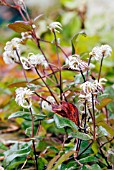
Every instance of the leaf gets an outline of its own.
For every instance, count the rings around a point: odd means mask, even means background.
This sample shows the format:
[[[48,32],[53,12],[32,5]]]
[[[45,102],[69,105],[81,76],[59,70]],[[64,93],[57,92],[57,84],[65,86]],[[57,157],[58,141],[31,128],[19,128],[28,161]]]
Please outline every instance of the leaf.
[[[4,161],[5,166],[9,166],[7,165],[10,164],[15,158],[20,157],[25,157],[26,160],[26,156],[30,154],[29,153],[31,152],[31,147],[30,146],[32,145],[32,141],[31,141],[27,143],[26,142],[20,143],[22,144],[17,143],[12,146],[8,151],[4,152],[5,158],[5,163]]]
[[[109,134],[106,129],[101,126],[99,126],[98,130],[97,134],[98,132],[98,137],[106,136],[110,135]]]
[[[20,111],[16,112],[12,114],[8,117],[8,119],[15,118],[23,118],[23,119],[31,121],[32,120],[30,112],[27,112]],[[46,116],[47,115],[41,114],[33,114],[34,116],[34,121],[43,120]]]
[[[86,165],[85,165],[80,169],[83,170],[92,170]]]
[[[94,141],[92,144],[92,149],[95,155],[96,154],[98,153],[98,145],[97,141]]]
[[[110,135],[114,136],[114,129],[110,126],[104,122],[100,122],[96,124],[100,126],[101,126],[106,129],[106,130]]]
[[[87,156],[87,157],[80,159],[80,163],[84,163],[93,162],[98,162],[98,159],[94,156]]]
[[[27,32],[32,30],[32,28],[29,22],[25,21],[27,22],[23,21],[17,21],[13,23],[8,25],[8,27],[14,31],[19,33],[23,32]]]
[[[74,55],[76,53],[75,50],[76,43],[78,42],[77,38],[79,38],[77,37],[81,35],[82,36],[86,36],[86,33],[84,32],[79,32],[78,34],[74,35],[74,36],[71,41],[72,49],[72,55]]]
[[[54,105],[53,103],[52,108],[52,110],[56,113],[62,116],[63,117],[67,118],[71,120],[78,126],[79,126],[79,113],[77,107],[71,103],[63,101],[62,102],[60,105]]]
[[[61,156],[61,157],[57,162],[53,168],[53,170],[56,170],[56,168],[59,168],[57,167],[69,158],[69,157],[75,153],[75,151],[70,151],[66,153]]]
[[[6,151],[8,149],[4,144],[0,142],[0,150],[5,150]]]
[[[88,140],[92,139],[91,136],[90,136],[87,134],[80,132],[74,132],[76,133],[72,133],[71,136],[75,138],[78,138],[84,140]]]
[[[57,128],[61,128],[68,127],[72,128],[76,130],[78,130],[78,128],[75,124],[75,123],[70,120],[66,118],[64,118],[56,114],[54,116],[54,120],[57,127]]]
[[[32,131],[32,127],[28,127],[25,131],[25,134],[29,137],[31,137]]]
[[[96,117],[96,123],[100,122],[105,120],[106,116],[106,115],[102,113],[100,114]]]
[[[9,88],[18,87],[26,87],[27,83],[25,82],[18,82],[8,85]]]
[[[96,106],[96,107],[99,111],[100,110],[104,107],[108,105],[107,104],[111,102],[113,100],[109,98],[106,98],[102,99],[102,100],[99,105],[98,103]]]
[[[59,155],[56,155],[49,163],[46,170],[51,170],[54,164],[58,159],[60,157],[60,153]]]
[[[95,164],[91,166],[91,170],[102,170],[98,164]]]

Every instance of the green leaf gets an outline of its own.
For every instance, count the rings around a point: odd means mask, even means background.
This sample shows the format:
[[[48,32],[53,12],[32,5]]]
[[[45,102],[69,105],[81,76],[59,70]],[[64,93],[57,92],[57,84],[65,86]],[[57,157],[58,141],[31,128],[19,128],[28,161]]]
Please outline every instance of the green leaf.
[[[95,164],[91,166],[91,170],[102,170],[98,164]]]
[[[80,169],[83,170],[92,170],[86,165],[85,165]]]
[[[93,138],[87,134],[80,132],[74,132],[76,133],[72,133],[71,136],[75,138],[78,138],[84,140],[89,140]]]
[[[66,160],[72,155],[76,152],[74,151],[70,151],[66,153],[61,156],[61,157],[57,162],[53,168],[53,170],[56,170],[60,164],[61,164]]]
[[[96,154],[98,153],[98,145],[97,141],[94,141],[92,144],[92,149],[95,155]]]
[[[29,22],[25,21],[27,22],[23,21],[17,21],[13,23],[8,25],[8,27],[16,32],[20,33],[23,32],[27,32],[32,30],[32,28]]]
[[[109,134],[106,129],[101,126],[99,126],[98,130],[97,134],[98,132],[98,137],[106,136],[110,135]]]
[[[99,111],[100,110],[104,107],[108,105],[107,104],[111,102],[113,100],[109,98],[106,98],[102,99],[102,100],[99,105],[98,103],[96,106],[96,107]]]
[[[32,127],[28,127],[25,131],[25,133],[29,138],[31,136],[32,132]]]
[[[46,163],[47,165],[47,160],[45,158],[41,157],[39,157],[38,160],[38,170],[43,170],[45,165]]]
[[[22,118],[26,120],[31,121],[32,120],[30,112],[27,112],[20,111],[16,112],[12,114],[8,117],[8,119],[15,118]],[[46,116],[47,115],[41,114],[33,114],[34,116],[34,121],[43,120]]]
[[[30,146],[32,145],[32,141],[31,141],[27,143],[24,142],[20,144],[18,143],[14,144],[10,149],[5,152],[4,153],[5,157],[5,161],[4,162],[5,166],[9,166],[7,165],[9,164],[16,158],[21,157],[25,157],[26,159],[27,154],[28,156],[31,151],[31,147]]]
[[[66,118],[64,118],[56,114],[54,116],[54,120],[57,127],[58,128],[70,127],[71,128],[76,130],[77,131],[78,130],[78,126],[72,121]]]
[[[46,170],[51,170],[56,161],[59,159],[60,155],[61,154],[57,155],[49,162],[49,163]]]
[[[80,159],[80,163],[84,163],[93,162],[98,162],[98,159],[94,156],[87,156],[87,157]]]
[[[8,148],[1,142],[0,143],[0,149],[5,150],[5,152]]]
[[[101,126],[106,129],[107,132],[112,136],[114,136],[114,129],[110,126],[104,122],[98,122],[97,125],[100,126]]]
[[[96,118],[96,123],[100,122],[105,120],[106,116],[107,115],[105,115],[103,113],[99,114]]]
[[[72,54],[73,56],[76,52],[75,51],[77,50],[75,50],[77,42],[78,42],[78,36],[82,35],[80,36],[86,36],[86,33],[84,32],[79,32],[78,34],[74,35],[71,41],[72,49]]]

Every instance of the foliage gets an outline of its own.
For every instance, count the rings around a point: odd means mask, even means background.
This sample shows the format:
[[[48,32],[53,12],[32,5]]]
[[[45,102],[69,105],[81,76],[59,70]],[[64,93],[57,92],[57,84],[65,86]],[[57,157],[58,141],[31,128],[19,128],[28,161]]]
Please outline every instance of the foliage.
[[[114,108],[114,97],[113,72],[114,64],[113,66],[114,55],[108,58],[111,52],[111,48],[108,46],[102,45],[102,38],[97,35],[91,36],[85,34],[86,30],[85,25],[86,21],[85,17],[87,10],[85,6],[83,6],[83,10],[76,8],[76,12],[72,7],[72,2],[62,0],[61,5],[64,14],[58,13],[59,17],[57,22],[53,22],[48,26],[49,30],[45,28],[45,32],[39,31],[40,21],[44,21],[46,25],[48,22],[39,16],[34,19],[30,19],[29,13],[28,13],[24,2],[14,1],[12,5],[3,0],[1,1],[2,5],[9,6],[18,10],[22,16],[23,21],[17,21],[8,25],[9,28],[16,32],[16,34],[12,32],[13,37],[18,36],[19,44],[16,40],[14,44],[12,40],[10,41],[10,45],[5,47],[5,52],[10,52],[10,55],[5,53],[0,58],[1,71],[0,76],[1,80],[0,85],[0,109],[0,118],[2,123],[1,128],[1,133],[17,133],[16,141],[11,138],[9,144],[4,140],[0,140],[0,149],[1,166],[5,169],[9,170],[18,169],[29,169],[31,168],[41,170],[45,169],[50,170],[62,170],[79,169],[84,170],[88,169],[92,170],[97,169],[111,169],[113,166],[113,158],[114,156],[112,147],[114,140],[113,118]],[[93,54],[92,47],[99,45],[98,50],[100,59],[95,61],[94,57],[96,50]],[[101,77],[105,77],[107,80],[106,84],[103,84]],[[69,22],[66,21],[66,17],[70,18]],[[102,50],[105,46],[106,50],[102,51]],[[108,54],[105,52],[108,48]],[[7,57],[11,57],[9,61]],[[34,56],[34,60],[30,59]],[[39,28],[37,26],[39,22]]]

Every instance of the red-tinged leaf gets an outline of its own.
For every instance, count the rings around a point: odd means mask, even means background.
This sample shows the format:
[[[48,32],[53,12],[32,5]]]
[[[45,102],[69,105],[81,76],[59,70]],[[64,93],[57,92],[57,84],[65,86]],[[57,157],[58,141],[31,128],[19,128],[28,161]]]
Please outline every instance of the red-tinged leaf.
[[[23,32],[31,31],[32,29],[32,28],[29,22],[21,21],[17,21],[13,23],[8,25],[8,27],[16,32],[20,33]]]
[[[101,103],[96,105],[96,108],[99,110],[101,110],[103,107],[108,106],[106,105],[112,101],[113,100],[109,98],[105,98],[103,99],[102,99]]]
[[[78,110],[76,106],[70,103],[63,101],[62,102],[60,105],[52,105],[52,110],[56,113],[71,120],[78,126],[79,126],[79,114]]]
[[[26,87],[26,84],[28,83],[24,82],[18,82],[8,85],[9,88],[18,87]]]

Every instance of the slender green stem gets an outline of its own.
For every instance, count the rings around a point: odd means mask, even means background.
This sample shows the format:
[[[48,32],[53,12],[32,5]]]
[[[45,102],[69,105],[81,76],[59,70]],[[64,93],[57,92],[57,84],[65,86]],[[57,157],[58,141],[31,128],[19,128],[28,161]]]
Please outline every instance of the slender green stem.
[[[101,59],[100,68],[98,78],[98,82],[99,82],[101,74],[102,66],[103,64],[104,54]]]
[[[94,96],[92,92],[91,96],[92,94],[92,105],[93,117],[93,128],[94,134],[93,135],[93,139],[96,140],[96,125],[95,118],[95,114],[94,101]]]

